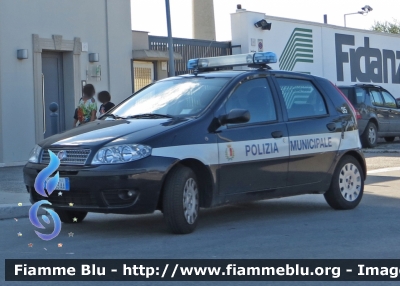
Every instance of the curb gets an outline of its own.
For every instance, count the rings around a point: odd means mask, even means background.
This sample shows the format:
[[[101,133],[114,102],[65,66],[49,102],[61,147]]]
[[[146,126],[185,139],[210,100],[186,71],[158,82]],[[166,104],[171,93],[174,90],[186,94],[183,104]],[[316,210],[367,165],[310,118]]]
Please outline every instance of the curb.
[[[31,206],[32,205],[27,204],[22,206],[18,206],[15,204],[0,204],[0,219],[25,218],[24,217],[29,217],[29,210]],[[40,209],[39,208],[38,215],[46,214],[46,210]]]
[[[392,149],[362,149],[363,153],[400,153],[400,150]]]

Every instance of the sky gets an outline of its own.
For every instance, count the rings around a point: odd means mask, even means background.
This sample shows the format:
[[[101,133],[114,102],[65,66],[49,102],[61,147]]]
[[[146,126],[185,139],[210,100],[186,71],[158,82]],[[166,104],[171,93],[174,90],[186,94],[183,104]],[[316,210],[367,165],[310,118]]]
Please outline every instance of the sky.
[[[243,9],[251,11],[266,13],[266,15],[310,21],[323,23],[323,15],[328,14],[328,24],[343,26],[344,22],[343,15],[349,13],[360,11],[363,6],[368,5],[372,7],[373,11],[364,16],[359,14],[346,16],[347,27],[363,29],[370,29],[375,21],[392,21],[396,19],[400,21],[400,0],[299,0],[214,0],[214,11],[217,41],[231,41],[230,14],[236,12],[236,5],[241,4]],[[167,36],[165,4],[165,0],[131,0],[132,30],[147,31],[152,35]],[[192,38],[192,0],[170,0],[172,33],[173,37]]]

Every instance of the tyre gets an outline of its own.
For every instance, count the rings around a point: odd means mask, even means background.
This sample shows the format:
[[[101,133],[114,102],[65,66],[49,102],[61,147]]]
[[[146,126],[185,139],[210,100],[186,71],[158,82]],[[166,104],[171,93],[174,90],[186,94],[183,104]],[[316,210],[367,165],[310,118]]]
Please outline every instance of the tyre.
[[[362,142],[364,147],[368,148],[372,148],[376,146],[377,144],[377,127],[374,122],[369,122],[363,134],[362,135]]]
[[[384,137],[385,141],[388,142],[393,142],[395,139],[395,137]]]
[[[63,223],[79,223],[83,221],[87,214],[87,212],[83,212],[73,211],[62,210],[56,209],[56,213],[59,215],[60,219]]]
[[[353,156],[345,155],[340,161],[337,166],[333,175],[330,187],[328,191],[324,195],[327,202],[332,208],[339,210],[343,210],[352,209],[356,207],[360,202],[362,198],[363,194],[364,184],[364,177],[363,172],[359,163]]]
[[[193,232],[197,225],[199,210],[199,190],[196,175],[190,168],[183,166],[176,166],[167,177],[163,192],[163,210],[164,218],[170,230],[176,234],[185,234]]]

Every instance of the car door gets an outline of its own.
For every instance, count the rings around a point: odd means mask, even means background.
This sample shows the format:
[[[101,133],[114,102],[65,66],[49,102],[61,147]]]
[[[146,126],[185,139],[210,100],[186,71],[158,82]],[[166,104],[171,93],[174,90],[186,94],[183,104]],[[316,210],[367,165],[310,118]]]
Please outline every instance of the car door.
[[[384,90],[380,90],[384,101],[384,105],[389,111],[389,132],[394,133],[400,133],[400,111],[397,106],[396,101],[392,95],[388,92]]]
[[[276,97],[271,91],[268,79],[264,76],[251,79],[246,79],[238,84],[228,98],[224,105],[224,110],[226,114],[233,109],[247,109],[250,113],[250,121],[243,124],[230,124],[221,128],[218,133],[219,160],[220,166],[218,171],[219,185],[220,192],[226,195],[280,188],[286,185],[288,165],[288,134],[286,126],[282,119],[281,113],[278,112]]]
[[[281,77],[276,76],[276,81],[282,96],[284,104],[286,108],[288,122],[287,124],[289,135],[289,150],[290,154],[289,163],[288,186],[300,185],[320,182],[327,176],[328,172],[331,167],[339,148],[342,128],[342,121],[339,114],[335,111],[331,101],[323,95],[312,80],[307,78],[303,79],[299,78]]]
[[[369,90],[373,107],[373,111],[375,112],[378,123],[378,133],[385,133],[389,132],[390,128],[389,109],[384,106],[384,102],[381,94],[379,90],[374,88]]]

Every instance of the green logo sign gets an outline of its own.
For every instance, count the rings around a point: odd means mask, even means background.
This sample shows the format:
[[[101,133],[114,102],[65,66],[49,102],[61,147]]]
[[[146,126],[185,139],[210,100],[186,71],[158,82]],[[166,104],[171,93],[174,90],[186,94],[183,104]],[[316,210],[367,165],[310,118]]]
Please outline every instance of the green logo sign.
[[[292,33],[279,59],[279,68],[282,70],[292,71],[295,66],[297,62],[313,63],[313,42],[312,31],[311,29],[295,28]]]

